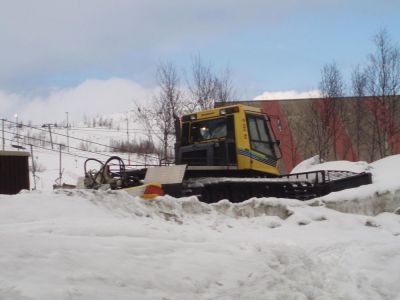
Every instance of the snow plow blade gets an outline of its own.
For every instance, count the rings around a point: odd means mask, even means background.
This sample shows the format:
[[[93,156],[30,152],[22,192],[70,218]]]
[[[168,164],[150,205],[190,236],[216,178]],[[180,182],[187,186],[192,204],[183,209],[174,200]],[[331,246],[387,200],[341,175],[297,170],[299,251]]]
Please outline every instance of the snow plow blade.
[[[155,166],[147,169],[145,177],[143,181],[145,183],[155,182],[160,183],[164,192],[169,195],[177,197],[181,196],[182,192],[182,185],[183,179],[185,175],[187,165],[172,165],[170,166]]]

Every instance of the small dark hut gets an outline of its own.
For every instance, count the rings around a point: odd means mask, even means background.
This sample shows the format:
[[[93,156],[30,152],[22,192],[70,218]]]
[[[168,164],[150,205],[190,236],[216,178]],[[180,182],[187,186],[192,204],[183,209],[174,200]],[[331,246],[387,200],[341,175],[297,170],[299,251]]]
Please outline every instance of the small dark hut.
[[[29,153],[20,151],[0,151],[0,194],[16,194],[23,189],[28,189],[28,191],[30,187],[29,176],[29,165],[28,161],[29,157]]]

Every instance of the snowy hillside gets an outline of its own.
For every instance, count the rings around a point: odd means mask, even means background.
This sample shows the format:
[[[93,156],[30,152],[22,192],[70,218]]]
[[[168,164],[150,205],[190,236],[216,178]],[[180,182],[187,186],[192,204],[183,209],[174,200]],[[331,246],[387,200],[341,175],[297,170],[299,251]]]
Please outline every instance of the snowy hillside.
[[[85,148],[92,151],[110,151],[110,143],[114,140],[126,140],[129,138],[130,141],[139,140],[147,135],[140,127],[133,112],[117,113],[91,118],[85,117],[84,121],[68,123],[66,120],[40,124],[33,124],[28,120],[4,120],[4,129],[6,142],[5,146],[10,147],[13,145],[19,144],[25,147],[28,142],[36,146],[51,148],[51,140],[57,146],[60,144],[77,148]],[[99,143],[99,145],[94,144]]]
[[[240,204],[232,204],[225,200],[213,205],[201,203],[195,197],[178,199],[167,196],[150,201],[130,197],[124,192],[109,192],[74,190],[24,192],[14,196],[0,195],[0,241],[2,252],[0,263],[0,299],[248,299],[400,299],[400,204],[400,183],[394,175],[400,166],[400,154],[363,166],[373,173],[374,184],[332,194],[306,202],[275,198],[252,199]],[[343,213],[331,208],[354,213]]]
[[[119,143],[126,143],[129,138],[130,143],[140,143],[150,139],[140,127],[132,111],[128,113],[117,113],[90,119],[86,117],[83,122],[70,124],[67,129],[66,122],[59,124],[48,123],[40,125],[29,122],[17,122],[4,120],[4,146],[5,150],[31,151],[31,144],[36,173],[36,188],[40,190],[51,190],[54,184],[76,184],[77,178],[83,175],[83,168],[85,160],[89,158],[95,158],[103,162],[113,155],[120,156],[126,165],[149,164],[155,164],[159,163],[157,155],[152,153],[144,154],[120,153],[116,147]],[[35,181],[31,173],[31,188],[34,188]],[[30,169],[32,169],[32,162],[29,158]],[[3,140],[3,132],[0,136]]]

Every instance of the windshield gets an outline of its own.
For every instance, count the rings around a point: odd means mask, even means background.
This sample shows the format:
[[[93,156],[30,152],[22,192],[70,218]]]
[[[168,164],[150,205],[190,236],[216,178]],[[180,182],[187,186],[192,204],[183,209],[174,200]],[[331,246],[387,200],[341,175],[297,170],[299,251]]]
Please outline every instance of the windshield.
[[[217,119],[207,120],[195,122],[191,123],[191,138],[192,142],[200,142],[206,140],[212,139],[216,139],[226,137],[227,132],[226,123],[226,118],[221,118]]]

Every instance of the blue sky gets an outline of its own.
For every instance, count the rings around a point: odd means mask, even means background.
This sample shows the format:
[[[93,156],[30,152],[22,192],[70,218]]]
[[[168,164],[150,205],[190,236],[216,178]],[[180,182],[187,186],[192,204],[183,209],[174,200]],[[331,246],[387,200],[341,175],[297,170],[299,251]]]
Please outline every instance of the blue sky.
[[[30,101],[35,97],[42,97],[56,90],[77,88],[88,80],[107,80],[118,78],[131,81],[147,90],[155,87],[155,66],[161,61],[172,61],[182,70],[188,70],[194,56],[200,55],[204,61],[211,63],[217,72],[228,66],[232,71],[238,98],[243,99],[253,98],[266,91],[282,91],[293,90],[302,92],[318,88],[321,67],[325,64],[335,61],[347,79],[355,65],[365,62],[366,56],[373,51],[372,36],[385,27],[397,46],[400,42],[400,1],[391,0],[371,1],[352,0],[322,1],[315,0],[249,1],[208,0],[198,1],[172,0],[150,0],[146,1],[124,0],[64,0],[10,1],[2,0],[0,12],[0,38],[2,45],[0,56],[0,95],[18,94],[22,102]]]

